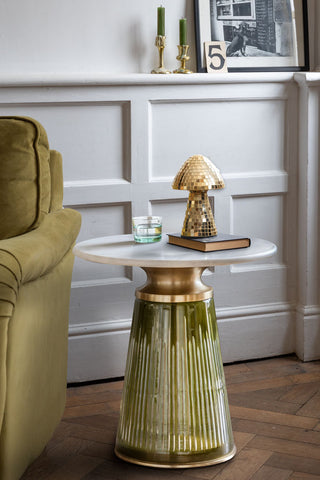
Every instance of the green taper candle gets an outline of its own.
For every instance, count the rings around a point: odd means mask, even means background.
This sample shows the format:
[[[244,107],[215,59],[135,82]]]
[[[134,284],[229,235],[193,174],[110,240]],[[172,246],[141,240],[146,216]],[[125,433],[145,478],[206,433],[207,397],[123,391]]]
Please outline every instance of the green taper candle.
[[[186,45],[187,43],[187,31],[186,18],[181,18],[179,22],[179,33],[180,45]]]
[[[164,36],[165,34],[165,8],[161,6],[157,8],[158,15],[157,20],[157,35],[160,36]]]

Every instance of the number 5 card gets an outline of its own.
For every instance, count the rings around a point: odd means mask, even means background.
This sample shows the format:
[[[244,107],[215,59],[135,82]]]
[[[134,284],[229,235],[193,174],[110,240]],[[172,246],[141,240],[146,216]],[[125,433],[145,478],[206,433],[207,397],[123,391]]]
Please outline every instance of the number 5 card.
[[[226,59],[226,46],[225,42],[221,41],[213,41],[209,42],[205,42],[205,49],[207,69],[207,73],[223,73],[228,72],[227,64]]]

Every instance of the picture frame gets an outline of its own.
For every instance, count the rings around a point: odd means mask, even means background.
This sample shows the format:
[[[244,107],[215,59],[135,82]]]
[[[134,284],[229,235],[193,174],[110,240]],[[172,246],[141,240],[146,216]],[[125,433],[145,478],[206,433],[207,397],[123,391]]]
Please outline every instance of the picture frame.
[[[229,72],[260,71],[309,71],[308,25],[307,12],[307,0],[194,0],[197,62],[197,72],[206,72],[205,42],[212,41],[225,41],[227,49],[227,66]]]

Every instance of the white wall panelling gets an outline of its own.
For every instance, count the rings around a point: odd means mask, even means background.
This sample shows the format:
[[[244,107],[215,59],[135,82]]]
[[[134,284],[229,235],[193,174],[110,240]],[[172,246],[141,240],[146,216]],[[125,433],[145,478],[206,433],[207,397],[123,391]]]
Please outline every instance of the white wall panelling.
[[[188,193],[171,189],[172,178],[189,155],[200,153],[208,155],[221,171],[226,183],[225,189],[209,193],[214,206],[218,230],[263,237],[276,243],[279,250],[274,258],[247,265],[218,267],[206,272],[205,281],[214,288],[224,362],[296,352],[304,359],[319,358],[319,242],[318,221],[319,207],[318,186],[319,74],[265,73],[214,75],[199,74],[184,76],[125,75],[116,77],[88,76],[77,80],[74,75],[61,79],[28,77],[24,79],[0,78],[0,114],[30,115],[42,122],[47,131],[51,146],[61,151],[64,159],[65,190],[64,203],[82,212],[83,222],[79,240],[117,233],[130,233],[131,215],[152,213],[162,215],[165,231],[179,231],[182,225]],[[69,382],[123,375],[135,288],[145,280],[142,270],[86,263],[76,259],[72,288],[70,317]]]

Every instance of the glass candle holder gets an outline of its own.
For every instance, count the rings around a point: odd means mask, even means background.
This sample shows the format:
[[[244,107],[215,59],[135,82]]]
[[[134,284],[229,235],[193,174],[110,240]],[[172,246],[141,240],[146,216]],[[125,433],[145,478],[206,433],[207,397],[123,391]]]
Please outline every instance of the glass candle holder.
[[[132,217],[132,226],[135,243],[153,243],[157,242],[161,240],[162,232],[162,218],[158,216],[141,216],[137,217]]]

